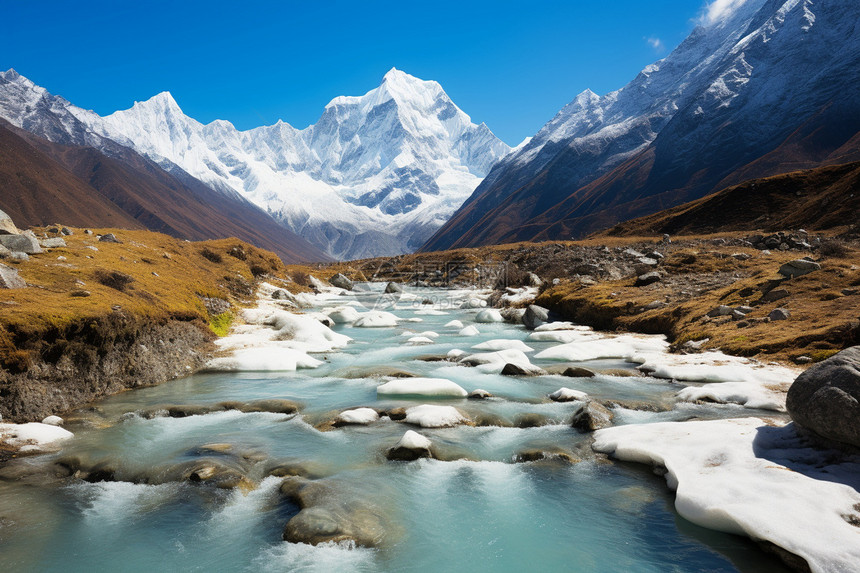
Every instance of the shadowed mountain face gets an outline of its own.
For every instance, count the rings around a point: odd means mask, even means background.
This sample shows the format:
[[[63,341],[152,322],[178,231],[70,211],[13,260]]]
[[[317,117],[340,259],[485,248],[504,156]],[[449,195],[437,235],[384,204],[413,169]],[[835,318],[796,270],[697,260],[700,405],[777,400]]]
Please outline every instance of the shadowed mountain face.
[[[431,250],[526,240],[577,238],[624,220],[665,209],[749,179],[860,159],[860,53],[859,4],[802,0],[748,0],[722,15],[720,20],[703,22],[670,56],[644,69],[626,88],[600,97],[590,92],[582,93],[553,119],[524,148],[500,161],[453,218],[421,248]]]
[[[841,165],[823,167],[748,181],[667,210],[621,223],[601,233],[610,236],[631,236],[705,234],[739,230],[755,230],[772,231],[801,228],[823,230],[857,223],[860,210],[860,161]]]
[[[92,147],[57,144],[14,127],[0,120],[0,184],[3,190],[0,200],[3,209],[21,226],[57,223],[79,226],[145,228],[192,240],[199,240],[234,236],[271,250],[288,262],[328,260],[326,255],[280,225],[263,212],[238,197],[216,192],[190,177],[184,182],[132,151],[115,145],[112,157]]]

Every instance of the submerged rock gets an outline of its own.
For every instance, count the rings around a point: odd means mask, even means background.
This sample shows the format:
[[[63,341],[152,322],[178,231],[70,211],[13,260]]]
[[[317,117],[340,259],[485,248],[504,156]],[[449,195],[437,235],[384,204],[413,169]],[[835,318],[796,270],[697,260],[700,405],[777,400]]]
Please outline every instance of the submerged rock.
[[[389,525],[387,517],[379,507],[354,495],[345,495],[333,484],[321,481],[309,481],[302,478],[294,477],[285,479],[280,488],[281,494],[297,503],[302,510],[286,524],[283,534],[283,539],[289,542],[315,545],[328,542],[354,542],[357,546],[370,547],[378,547],[384,542]]]
[[[595,376],[595,372],[587,368],[581,367],[567,367],[560,373],[566,377],[578,377],[589,378]]]
[[[786,407],[792,419],[799,425],[824,438],[856,447],[860,447],[860,346],[853,346],[813,366],[798,376],[789,389],[786,402]]]
[[[268,462],[263,472],[265,476],[288,477],[302,477],[310,479],[318,479],[326,476],[330,474],[324,467],[317,463],[309,461],[285,460]]]
[[[601,404],[593,401],[590,401],[581,406],[573,416],[571,423],[572,427],[586,432],[590,432],[611,426],[614,416],[612,412]]]
[[[294,414],[300,410],[301,405],[293,401],[284,399],[263,399],[248,402],[234,401],[227,401],[211,404],[162,405],[146,409],[140,412],[140,416],[148,419],[165,416],[175,418],[181,418],[190,416],[203,415],[230,410],[237,410],[244,413],[253,413],[264,412],[282,414]]]
[[[244,413],[263,412],[283,414],[294,414],[300,410],[301,405],[291,400],[283,399],[261,399],[241,404],[237,409]],[[226,404],[222,402],[220,405]]]
[[[550,461],[561,462],[571,464],[581,461],[574,457],[571,453],[559,448],[545,448],[543,449],[533,449],[521,451],[514,455],[513,460],[516,463],[525,463],[543,461]]]
[[[493,397],[493,394],[483,389],[475,389],[468,394],[467,398],[471,399],[480,400],[487,399]]]
[[[514,426],[522,429],[539,427],[547,425],[550,421],[544,416],[537,413],[524,413],[517,416],[514,421]]]
[[[416,377],[416,374],[391,366],[357,366],[348,368],[344,370],[340,370],[336,372],[337,376],[349,379],[370,378],[409,378]]]

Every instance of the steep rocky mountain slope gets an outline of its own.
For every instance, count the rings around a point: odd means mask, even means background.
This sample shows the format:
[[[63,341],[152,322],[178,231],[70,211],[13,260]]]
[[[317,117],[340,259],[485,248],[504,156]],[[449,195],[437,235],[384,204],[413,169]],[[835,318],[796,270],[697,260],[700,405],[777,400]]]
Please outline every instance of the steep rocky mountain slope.
[[[92,187],[50,156],[36,149],[13,131],[9,124],[0,120],[0,207],[23,227],[61,222],[68,225],[85,226],[100,223],[106,226],[136,229],[144,228],[143,224],[137,221],[110,201],[94,191]]]
[[[0,77],[0,115],[18,126],[56,142],[93,146],[111,155],[118,145],[132,148],[176,176],[190,176],[218,191],[247,199],[336,258],[402,253],[419,247],[460,206],[496,162],[511,150],[483,124],[477,125],[453,103],[437,82],[423,81],[393,68],[386,74],[380,86],[360,97],[337,97],[330,102],[317,123],[301,130],[282,122],[241,132],[228,122],[219,120],[205,125],[185,115],[167,91],[106,117],[78,108],[11,71]]]
[[[188,186],[144,158],[129,150],[124,160],[108,156],[91,147],[56,144],[17,129],[4,122],[0,127],[0,181],[3,191],[0,197],[1,207],[23,226],[59,223],[72,225],[136,229],[145,228],[192,240],[200,240],[235,236],[270,249],[289,262],[328,260],[325,254],[277,223],[260,210],[238,198],[216,193],[191,178]]]
[[[751,180],[667,210],[621,223],[603,232],[601,236],[645,236],[665,234],[693,235],[737,231],[798,229],[823,230],[853,225],[860,229],[860,161],[843,165],[823,167],[760,179]]]
[[[601,97],[587,90],[578,96],[538,132],[526,146],[499,162],[458,212],[422,248],[428,250],[526,240],[563,239],[581,236],[624,220],[665,209],[743,181],[811,167],[860,160],[860,102],[855,95],[860,84],[860,4],[803,0],[745,0],[704,18],[687,39],[667,57],[647,67],[626,87]]]

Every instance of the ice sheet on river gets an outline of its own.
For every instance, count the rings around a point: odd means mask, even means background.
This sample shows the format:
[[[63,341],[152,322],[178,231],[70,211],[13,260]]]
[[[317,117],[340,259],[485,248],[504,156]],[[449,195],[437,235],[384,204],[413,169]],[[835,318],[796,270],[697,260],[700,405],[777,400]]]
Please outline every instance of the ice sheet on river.
[[[529,359],[521,350],[510,349],[492,352],[474,353],[461,358],[459,362],[475,366],[480,372],[497,374],[501,373],[507,364],[511,364],[521,369],[526,372],[536,374],[542,373],[541,369],[531,363]]]
[[[676,491],[675,507],[683,517],[701,526],[770,542],[804,558],[813,572],[830,573],[854,571],[860,560],[860,529],[851,523],[860,523],[859,457],[833,464],[833,453],[812,448],[796,435],[793,425],[774,427],[755,417],[713,421],[675,422],[613,427],[596,432],[593,448],[622,460],[659,465],[667,469],[666,479],[670,488]]]
[[[630,360],[636,355],[659,353],[665,353],[669,346],[664,336],[638,336],[634,335],[602,336],[593,337],[586,332],[581,332],[582,338],[574,341],[558,345],[539,352],[535,357],[541,359],[571,361],[584,361],[602,359],[617,358]],[[555,331],[559,332],[580,332],[578,331]]]
[[[747,407],[780,411],[785,411],[785,393],[799,372],[793,369],[776,365],[760,363],[746,358],[731,356],[718,352],[704,352],[706,353],[684,355],[662,354],[658,355],[642,353],[634,355],[629,359],[640,364],[640,369],[656,377],[706,384],[702,386],[690,386],[678,392],[677,397],[685,401],[707,400],[724,403],[736,403]]]

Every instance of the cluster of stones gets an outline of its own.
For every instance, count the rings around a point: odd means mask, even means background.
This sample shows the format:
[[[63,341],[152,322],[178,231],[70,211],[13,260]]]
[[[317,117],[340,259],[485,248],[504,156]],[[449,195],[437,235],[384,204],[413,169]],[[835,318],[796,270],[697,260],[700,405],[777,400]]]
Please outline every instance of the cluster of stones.
[[[753,300],[747,305],[732,307],[725,305],[716,306],[701,319],[706,322],[714,321],[721,322],[736,321],[739,328],[747,327],[762,322],[770,322],[790,319],[791,313],[787,308],[777,308],[770,311],[767,316],[757,317],[748,316],[759,306],[788,298],[790,294],[786,288],[782,287],[783,283],[797,277],[802,276],[821,269],[821,265],[808,257],[785,262],[778,270],[780,277],[766,281],[760,285],[759,289],[748,288],[741,290],[738,294],[743,297],[752,297],[758,292],[762,293],[757,299]]]
[[[760,250],[779,250],[783,251],[792,250],[808,250],[813,248],[813,244],[810,244],[808,234],[805,230],[801,229],[795,232],[787,233],[782,231],[768,235],[757,234],[747,237],[746,240],[750,245]]]

